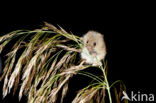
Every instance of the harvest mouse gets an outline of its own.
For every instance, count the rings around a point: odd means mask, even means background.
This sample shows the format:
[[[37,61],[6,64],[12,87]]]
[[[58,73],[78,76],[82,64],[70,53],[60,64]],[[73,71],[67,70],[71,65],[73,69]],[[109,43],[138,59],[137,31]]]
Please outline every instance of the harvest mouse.
[[[84,44],[83,48],[82,49],[81,55],[81,59],[85,59],[86,60],[85,62],[89,64],[92,64],[94,66],[102,65],[101,60],[105,58],[106,54],[106,47],[104,39],[104,36],[102,34],[95,31],[88,31],[82,38],[82,40]]]

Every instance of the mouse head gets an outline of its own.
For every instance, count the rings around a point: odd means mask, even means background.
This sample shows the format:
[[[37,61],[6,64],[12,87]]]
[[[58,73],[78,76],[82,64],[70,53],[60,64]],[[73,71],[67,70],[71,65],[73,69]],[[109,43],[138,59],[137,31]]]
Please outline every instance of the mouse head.
[[[82,39],[85,47],[86,47],[91,55],[94,54],[96,54],[99,49],[100,51],[100,47],[101,49],[104,44],[104,42],[103,35],[97,32],[93,31],[88,31],[84,36]]]

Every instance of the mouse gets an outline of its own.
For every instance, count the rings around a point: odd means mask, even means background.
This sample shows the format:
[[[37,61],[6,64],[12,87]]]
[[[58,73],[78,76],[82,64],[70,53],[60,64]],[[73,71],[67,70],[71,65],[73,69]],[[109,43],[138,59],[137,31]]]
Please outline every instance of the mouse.
[[[105,58],[106,54],[106,46],[104,38],[104,35],[98,32],[92,30],[88,31],[82,38],[81,36],[82,43],[83,41],[83,46],[81,52],[81,59],[85,60],[85,63],[90,64],[94,66],[101,66],[102,64],[101,60],[103,60]]]

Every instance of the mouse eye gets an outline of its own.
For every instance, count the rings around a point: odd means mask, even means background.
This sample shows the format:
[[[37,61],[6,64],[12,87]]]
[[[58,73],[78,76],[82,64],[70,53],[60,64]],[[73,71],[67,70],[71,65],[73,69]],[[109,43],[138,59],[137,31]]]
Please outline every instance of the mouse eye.
[[[88,43],[90,41],[85,42]]]
[[[96,46],[96,42],[95,41],[93,45]]]

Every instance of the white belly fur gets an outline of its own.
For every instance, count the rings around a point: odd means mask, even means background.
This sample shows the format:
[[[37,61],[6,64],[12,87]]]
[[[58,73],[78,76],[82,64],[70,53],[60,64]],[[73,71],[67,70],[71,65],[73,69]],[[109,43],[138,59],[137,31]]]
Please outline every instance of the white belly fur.
[[[103,64],[101,63],[100,60],[98,56],[96,57],[91,56],[89,53],[88,49],[85,47],[82,49],[81,56],[81,58],[86,60],[86,63],[91,64],[94,66],[101,65]]]

